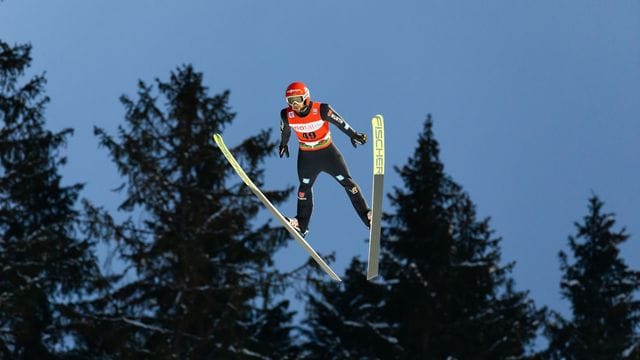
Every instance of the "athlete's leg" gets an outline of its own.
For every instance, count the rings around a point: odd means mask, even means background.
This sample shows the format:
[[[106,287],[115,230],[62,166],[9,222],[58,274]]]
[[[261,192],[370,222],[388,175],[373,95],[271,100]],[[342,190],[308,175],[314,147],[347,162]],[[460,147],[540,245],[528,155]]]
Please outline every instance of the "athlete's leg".
[[[312,186],[320,171],[320,163],[317,159],[317,155],[315,151],[305,151],[299,150],[297,162],[297,166],[299,181],[299,186],[297,195],[298,199],[297,204],[297,218],[300,229],[303,234],[306,232],[309,224],[313,208],[313,195]]]
[[[368,217],[369,209],[358,185],[351,176],[347,165],[342,155],[335,145],[331,144],[327,149],[331,158],[330,165],[323,169],[332,176],[344,187],[347,194],[350,199],[352,204],[358,215],[366,226],[370,227],[370,220]]]

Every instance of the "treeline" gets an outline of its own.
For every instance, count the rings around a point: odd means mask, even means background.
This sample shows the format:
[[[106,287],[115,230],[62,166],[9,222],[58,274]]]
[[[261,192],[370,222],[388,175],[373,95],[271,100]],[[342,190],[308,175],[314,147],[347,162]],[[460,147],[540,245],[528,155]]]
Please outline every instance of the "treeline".
[[[334,283],[309,262],[289,274],[274,268],[273,254],[289,240],[287,234],[271,222],[258,223],[259,202],[238,179],[212,144],[211,133],[223,132],[236,117],[229,103],[230,93],[210,94],[201,74],[189,65],[176,68],[165,80],[139,81],[137,94],[120,98],[126,114],[115,135],[95,127],[95,137],[111,158],[124,181],[119,189],[125,197],[116,215],[81,197],[82,185],[61,186],[60,168],[66,163],[62,151],[73,128],[54,133],[46,129],[45,76],[25,77],[31,61],[30,45],[10,45],[0,40],[0,311],[0,358],[10,359],[640,359],[640,302],[634,297],[640,287],[640,273],[626,266],[618,250],[629,237],[624,228],[616,230],[614,215],[603,210],[603,202],[595,195],[589,199],[585,217],[576,223],[566,251],[559,254],[562,295],[571,305],[570,318],[534,303],[526,290],[518,290],[511,274],[515,263],[501,260],[500,239],[494,235],[489,219],[480,219],[468,194],[444,170],[430,115],[426,119],[414,153],[404,165],[395,168],[404,183],[387,194],[392,202],[383,219],[383,242],[379,280],[367,282],[364,262],[354,257],[341,283]],[[273,154],[275,145],[271,131],[263,129],[231,149],[255,182],[262,186],[265,159]],[[108,276],[101,272],[94,249],[100,241],[111,245],[125,265],[123,272]],[[302,322],[297,324],[284,291],[293,287],[306,306]],[[267,191],[267,196],[276,204],[286,199],[292,188]],[[541,350],[533,347],[542,333],[549,346]]]

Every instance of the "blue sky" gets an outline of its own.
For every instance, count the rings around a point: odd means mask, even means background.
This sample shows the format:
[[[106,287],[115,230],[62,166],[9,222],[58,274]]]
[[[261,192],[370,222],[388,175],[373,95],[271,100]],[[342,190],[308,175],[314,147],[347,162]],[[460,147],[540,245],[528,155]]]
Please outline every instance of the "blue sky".
[[[178,65],[191,64],[203,74],[212,94],[231,89],[230,105],[239,116],[223,136],[230,147],[262,129],[273,128],[276,135],[285,86],[296,79],[308,83],[314,100],[329,102],[357,130],[370,133],[370,118],[380,112],[386,121],[387,159],[386,191],[402,184],[391,166],[401,166],[412,155],[427,112],[432,114],[446,172],[469,193],[481,217],[490,216],[495,235],[502,237],[503,262],[516,261],[514,274],[519,290],[529,290],[537,303],[566,313],[569,304],[560,300],[558,251],[567,249],[567,236],[576,233],[573,224],[587,214],[587,200],[594,192],[605,201],[605,211],[616,213],[619,228],[624,225],[632,237],[621,249],[629,266],[640,270],[640,3],[636,1],[383,1],[215,1],[52,1],[6,0],[0,3],[0,38],[9,43],[32,43],[32,73],[47,72],[47,94],[52,98],[46,112],[47,124],[53,131],[72,126],[76,131],[65,152],[70,162],[62,171],[66,183],[86,182],[82,196],[113,211],[121,198],[109,190],[121,183],[105,149],[99,149],[92,130],[95,125],[113,132],[123,121],[124,110],[117,98],[124,93],[134,98],[137,81],[165,80]],[[337,252],[336,270],[341,273],[354,255],[366,258],[366,232],[340,186],[328,176],[320,176],[314,189],[315,205],[309,240],[320,253]],[[368,199],[371,191],[371,156],[369,148],[353,149],[345,136],[336,130],[334,137]],[[274,189],[296,184],[295,149],[290,159],[270,158],[266,164],[266,187]],[[294,241],[276,256],[280,268],[287,270],[306,260],[306,254]],[[281,207],[286,215],[295,212],[294,196]],[[386,211],[393,211],[385,198]]]

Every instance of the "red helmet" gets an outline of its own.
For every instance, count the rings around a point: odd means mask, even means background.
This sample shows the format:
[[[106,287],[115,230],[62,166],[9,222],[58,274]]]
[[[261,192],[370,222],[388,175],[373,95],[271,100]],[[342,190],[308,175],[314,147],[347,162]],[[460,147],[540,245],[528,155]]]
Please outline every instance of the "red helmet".
[[[285,97],[289,105],[291,105],[296,102],[301,102],[305,104],[303,105],[308,105],[310,101],[310,93],[308,87],[304,83],[300,82],[292,82],[287,88],[285,93]]]

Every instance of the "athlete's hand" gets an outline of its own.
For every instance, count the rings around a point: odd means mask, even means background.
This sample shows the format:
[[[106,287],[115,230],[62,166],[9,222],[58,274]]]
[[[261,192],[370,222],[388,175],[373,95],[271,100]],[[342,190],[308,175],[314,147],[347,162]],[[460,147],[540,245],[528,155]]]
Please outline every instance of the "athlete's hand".
[[[354,147],[357,147],[357,145],[363,145],[366,143],[367,139],[367,138],[366,134],[362,133],[357,133],[351,137],[351,142]]]
[[[290,156],[289,152],[288,145],[284,144],[286,145],[280,145],[279,148],[279,157],[282,158],[285,154],[288,159]]]

